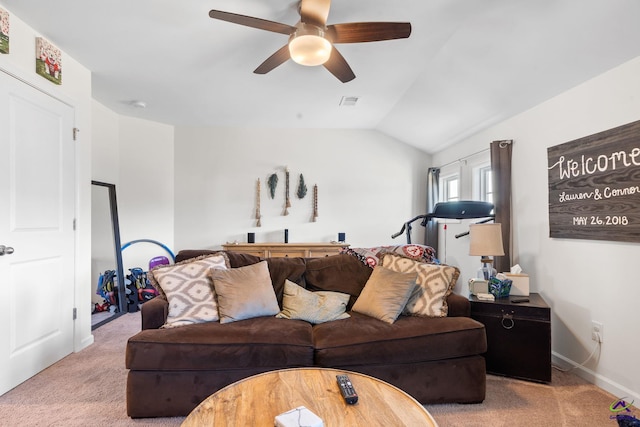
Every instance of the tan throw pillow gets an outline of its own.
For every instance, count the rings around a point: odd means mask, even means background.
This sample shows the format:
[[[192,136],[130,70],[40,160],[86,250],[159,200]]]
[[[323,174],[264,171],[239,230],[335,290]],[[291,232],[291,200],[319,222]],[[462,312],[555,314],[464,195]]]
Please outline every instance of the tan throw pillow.
[[[375,266],[371,275],[353,306],[352,311],[364,314],[378,319],[390,324],[393,324],[402,311],[416,285],[417,273],[401,273],[379,266]]]
[[[307,290],[288,280],[285,280],[283,303],[283,309],[275,316],[279,318],[302,320],[315,324],[318,324],[329,321],[348,318],[351,317],[345,311],[350,295],[342,293],[327,291],[322,291],[312,292]]]
[[[210,274],[213,281],[218,303],[218,310],[220,317],[220,323],[228,323],[240,320],[264,316],[274,316],[280,311],[266,261],[262,261],[253,265],[225,270],[211,270]]]
[[[452,292],[460,273],[456,267],[425,263],[394,254],[386,254],[382,257],[381,264],[382,266],[398,272],[408,272],[417,273],[417,284],[404,309],[403,314],[416,316],[433,317],[445,317],[448,313],[448,308],[446,299]]]
[[[215,321],[219,319],[216,301],[212,288],[212,283],[208,273],[212,269],[226,269],[228,265],[226,257],[219,254],[186,261],[174,265],[158,267],[152,270],[150,275],[167,298],[169,305],[169,310],[166,322],[162,327],[167,328],[205,322]]]

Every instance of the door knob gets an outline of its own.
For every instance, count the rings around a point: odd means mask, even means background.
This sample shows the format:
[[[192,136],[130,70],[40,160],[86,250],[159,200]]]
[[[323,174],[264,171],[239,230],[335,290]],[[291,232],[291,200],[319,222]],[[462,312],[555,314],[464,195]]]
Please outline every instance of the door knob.
[[[3,245],[0,245],[0,256],[13,254],[12,253],[14,252],[14,248],[10,247],[7,247]]]

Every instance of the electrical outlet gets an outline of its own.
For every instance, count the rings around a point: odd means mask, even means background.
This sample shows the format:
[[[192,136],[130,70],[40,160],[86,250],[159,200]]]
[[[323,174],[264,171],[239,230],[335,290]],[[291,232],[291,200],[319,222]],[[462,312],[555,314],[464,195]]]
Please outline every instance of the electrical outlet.
[[[601,343],[603,342],[604,330],[603,324],[599,322],[593,321],[592,320],[591,337],[593,341],[596,341]]]

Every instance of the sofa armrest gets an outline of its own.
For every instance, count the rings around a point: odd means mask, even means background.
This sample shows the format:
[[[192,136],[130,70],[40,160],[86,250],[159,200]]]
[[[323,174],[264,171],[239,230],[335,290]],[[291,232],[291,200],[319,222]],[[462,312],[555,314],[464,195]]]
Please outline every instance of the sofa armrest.
[[[470,317],[470,302],[468,298],[455,293],[451,293],[447,298],[448,312],[448,317]]]
[[[158,329],[165,323],[168,315],[168,301],[162,296],[158,296],[141,305],[142,330],[149,329]]]

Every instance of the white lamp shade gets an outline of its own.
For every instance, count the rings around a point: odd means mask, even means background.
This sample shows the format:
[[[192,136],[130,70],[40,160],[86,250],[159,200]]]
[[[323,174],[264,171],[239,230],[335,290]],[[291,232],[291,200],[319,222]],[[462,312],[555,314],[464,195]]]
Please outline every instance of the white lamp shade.
[[[470,246],[469,255],[476,256],[504,256],[504,250],[502,240],[501,223],[494,223],[492,224],[474,224],[470,225]]]

